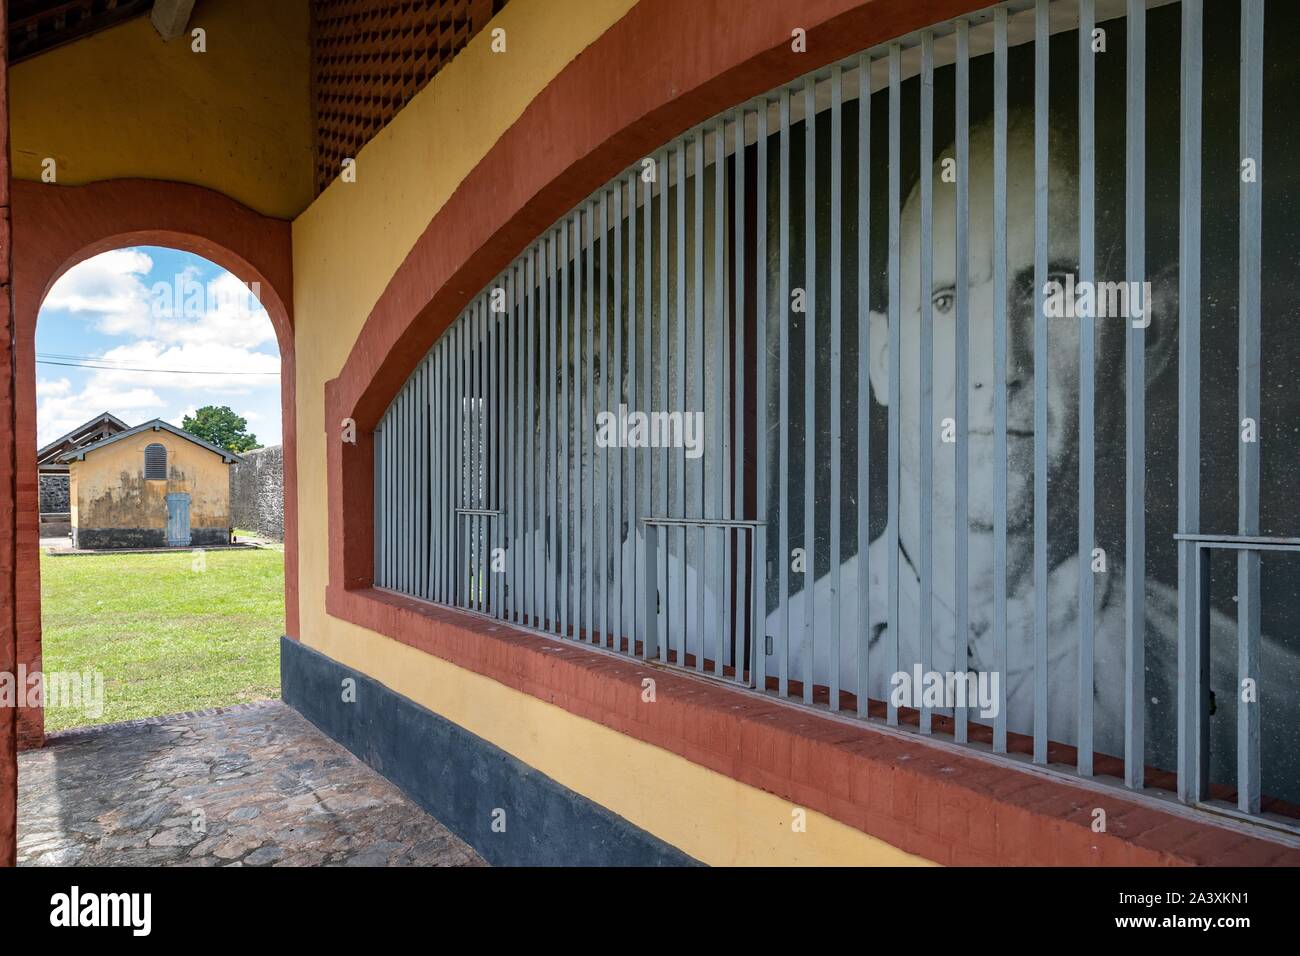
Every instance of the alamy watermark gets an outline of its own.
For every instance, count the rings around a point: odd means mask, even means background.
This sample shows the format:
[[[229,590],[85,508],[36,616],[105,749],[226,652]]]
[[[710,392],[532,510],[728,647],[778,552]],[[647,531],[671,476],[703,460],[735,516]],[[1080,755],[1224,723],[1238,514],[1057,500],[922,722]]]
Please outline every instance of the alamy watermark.
[[[1146,329],[1151,323],[1152,282],[1078,282],[1073,274],[1066,274],[1063,282],[1054,278],[1043,286],[1043,310],[1045,318],[1122,318],[1131,321],[1134,328]]]
[[[20,664],[16,673],[0,671],[0,707],[13,708],[17,707],[74,710],[89,718],[99,719],[104,713],[104,675],[98,671],[44,673],[38,670],[29,672],[25,664]]]
[[[629,411],[627,404],[619,404],[617,412],[603,411],[596,415],[596,446],[602,448],[685,448],[685,458],[697,459],[703,454],[704,412],[659,411],[655,412]]]
[[[155,282],[150,289],[150,302],[151,314],[154,319],[179,318],[199,319],[211,313],[229,310],[239,313],[256,313],[262,308],[260,300],[260,282],[225,281],[201,282],[189,271],[175,274],[172,282]]]
[[[996,717],[1000,709],[1000,676],[998,672],[976,671],[952,672],[922,671],[922,664],[916,663],[912,672],[902,671],[895,672],[890,679],[890,702],[894,707],[921,708],[976,708],[983,719]]]

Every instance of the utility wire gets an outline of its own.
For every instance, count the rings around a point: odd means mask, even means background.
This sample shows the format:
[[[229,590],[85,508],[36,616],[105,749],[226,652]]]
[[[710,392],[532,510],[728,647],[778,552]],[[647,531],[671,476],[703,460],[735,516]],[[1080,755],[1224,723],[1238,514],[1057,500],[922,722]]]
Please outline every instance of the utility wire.
[[[78,367],[98,370],[199,375],[238,375],[261,376],[280,376],[279,370],[262,372],[248,371],[231,371],[204,369],[146,368],[106,364],[95,364],[85,361],[64,361],[53,358],[42,358],[38,356],[36,364],[70,367]],[[104,360],[91,360],[96,363]]]

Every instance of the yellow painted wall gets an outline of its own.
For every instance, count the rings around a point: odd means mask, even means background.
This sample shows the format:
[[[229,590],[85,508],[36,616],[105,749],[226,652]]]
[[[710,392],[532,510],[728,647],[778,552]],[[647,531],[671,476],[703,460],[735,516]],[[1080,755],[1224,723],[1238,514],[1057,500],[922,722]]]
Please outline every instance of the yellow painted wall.
[[[73,527],[95,529],[165,529],[167,516],[166,494],[172,493],[190,494],[190,528],[229,529],[229,466],[219,455],[165,431],[150,430],[121,440],[70,464],[70,490]],[[145,480],[144,475],[145,447],[156,442],[167,448],[167,480]]]
[[[324,384],[339,372],[377,298],[426,225],[466,175],[537,94],[572,59],[634,5],[634,0],[512,0],[490,26],[507,29],[508,54],[489,53],[490,31],[483,31],[358,155],[356,183],[334,182],[294,223],[298,437],[300,639],[308,645],[374,678],[509,752],[517,758],[704,862],[715,864],[920,864],[926,862],[818,813],[809,812],[807,833],[791,833],[792,804],[390,639],[325,614],[327,515],[323,406]]]
[[[192,53],[189,34],[165,44],[146,15],[26,60],[12,68],[10,76],[10,133],[13,178],[40,181],[44,157],[55,159],[59,184],[74,185],[113,178],[138,177],[191,183],[216,189],[261,213],[287,219],[301,212],[313,199],[308,0],[198,0],[189,26],[205,29],[207,52]]]

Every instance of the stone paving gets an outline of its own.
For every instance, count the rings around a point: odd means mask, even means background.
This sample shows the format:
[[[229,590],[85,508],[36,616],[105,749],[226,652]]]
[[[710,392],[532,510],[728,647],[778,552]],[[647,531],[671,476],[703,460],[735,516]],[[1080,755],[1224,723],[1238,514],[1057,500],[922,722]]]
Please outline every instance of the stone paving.
[[[249,865],[447,866],[484,865],[480,856],[385,780],[280,701],[264,701],[211,711],[75,730],[49,736],[47,747],[19,755],[18,860],[20,865],[244,866]]]

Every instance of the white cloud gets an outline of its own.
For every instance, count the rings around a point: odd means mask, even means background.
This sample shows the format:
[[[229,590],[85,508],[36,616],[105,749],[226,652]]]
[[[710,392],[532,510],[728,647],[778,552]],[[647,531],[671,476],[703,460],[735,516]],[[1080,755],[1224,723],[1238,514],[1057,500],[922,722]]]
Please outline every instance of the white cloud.
[[[132,425],[160,415],[166,407],[164,400],[152,389],[135,387],[117,388],[91,380],[81,391],[73,392],[66,379],[53,382],[53,392],[38,382],[37,443],[39,447],[77,427],[89,419],[107,410]]]
[[[147,333],[150,321],[148,301],[149,293],[142,280],[152,269],[153,261],[147,254],[134,249],[121,249],[104,253],[81,262],[69,270],[55,282],[42,304],[42,309],[56,309],[68,311],[75,315],[88,314],[100,329],[108,334]]]

